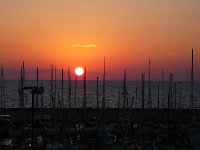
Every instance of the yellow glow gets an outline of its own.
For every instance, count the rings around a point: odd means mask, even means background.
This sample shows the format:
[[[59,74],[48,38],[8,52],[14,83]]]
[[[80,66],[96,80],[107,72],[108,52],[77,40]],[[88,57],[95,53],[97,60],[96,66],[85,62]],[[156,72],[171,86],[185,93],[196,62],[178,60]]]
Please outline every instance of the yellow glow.
[[[83,75],[84,71],[82,67],[79,67],[75,68],[75,73],[78,77],[79,76]]]

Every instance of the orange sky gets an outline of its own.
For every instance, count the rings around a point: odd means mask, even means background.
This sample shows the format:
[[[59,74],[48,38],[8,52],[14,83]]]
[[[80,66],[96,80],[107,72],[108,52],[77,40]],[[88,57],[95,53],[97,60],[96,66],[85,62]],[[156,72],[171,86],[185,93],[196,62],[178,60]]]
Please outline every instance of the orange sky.
[[[102,76],[103,66],[103,58],[106,57],[106,61],[107,79],[123,79],[123,69],[127,69],[127,79],[140,79],[141,72],[148,72],[148,60],[150,57],[152,64],[152,79],[160,79],[161,70],[165,70],[165,73],[174,72],[176,78],[186,80],[189,78],[191,54],[191,49],[195,48],[195,76],[197,80],[199,75],[200,55],[200,0],[195,0],[191,1],[187,0],[141,0],[59,0],[37,0],[33,1],[21,0],[14,1],[2,0],[0,2],[0,65],[4,65],[7,70],[17,70],[25,60],[27,70],[32,70],[39,66],[40,70],[49,70],[51,65],[55,66],[59,69],[64,68],[66,71],[69,66],[72,70],[77,66],[86,66],[88,71],[88,79],[95,79],[96,76]],[[29,72],[28,78],[35,78]],[[16,72],[16,78],[18,78],[18,72]],[[49,77],[48,73],[47,75],[42,77]]]

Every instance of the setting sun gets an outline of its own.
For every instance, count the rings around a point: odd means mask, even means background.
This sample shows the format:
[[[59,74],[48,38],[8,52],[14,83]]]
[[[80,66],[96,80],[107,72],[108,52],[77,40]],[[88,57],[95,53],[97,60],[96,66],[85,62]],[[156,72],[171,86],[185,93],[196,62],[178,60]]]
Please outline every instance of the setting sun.
[[[84,71],[85,70],[81,67],[76,67],[75,69],[75,73],[78,77],[79,76],[83,75]]]

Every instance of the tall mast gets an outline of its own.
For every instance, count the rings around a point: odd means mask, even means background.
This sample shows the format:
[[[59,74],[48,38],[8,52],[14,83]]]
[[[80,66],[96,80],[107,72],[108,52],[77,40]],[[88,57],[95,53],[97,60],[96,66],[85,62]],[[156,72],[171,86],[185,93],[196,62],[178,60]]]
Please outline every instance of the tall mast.
[[[22,108],[24,107],[24,84],[23,71],[23,67],[21,67],[21,78],[20,83],[19,96],[19,107]]]
[[[190,94],[190,107],[192,110],[193,106],[193,79],[194,81],[193,74],[194,70],[193,69],[193,60],[194,62],[193,55],[193,48],[192,51],[192,60],[191,73],[191,81]]]
[[[25,83],[25,65],[23,60],[23,80]]]
[[[84,69],[83,83],[83,114],[84,122],[86,122],[87,118],[87,114],[86,107],[87,109],[86,102],[86,66]]]
[[[97,78],[97,84],[96,82],[97,86],[96,96],[97,100],[97,108],[99,108],[99,97],[98,99],[99,95],[99,85],[98,87],[99,83],[98,84],[99,81],[97,76],[96,80]]]
[[[77,92],[77,75],[75,75],[75,100],[74,98],[75,107],[76,109],[76,104]]]
[[[63,80],[64,72],[62,68],[62,73],[61,77],[62,75],[61,86],[61,100],[62,100],[61,104],[61,108],[63,108],[64,104],[64,99],[63,95],[64,85],[63,83],[64,79]]]
[[[54,109],[56,107],[56,103],[57,89],[57,78],[56,73],[57,75],[56,66],[55,69],[55,73],[54,71],[55,75],[54,74],[55,80],[54,78],[55,82],[54,80],[55,84],[54,87],[55,85],[54,94],[54,105],[53,103],[54,107],[53,105]]]
[[[69,92],[68,96],[69,104],[69,108],[71,108],[71,75],[70,68],[68,68],[68,92]]]
[[[126,108],[126,70],[124,70],[124,74],[123,87],[123,108]]]
[[[1,88],[1,109],[3,106],[3,66],[1,66],[1,86],[0,84]]]
[[[136,90],[135,88],[136,92],[135,104],[135,108],[139,107],[137,106],[138,104],[137,105],[138,101],[138,87],[136,85]]]
[[[105,56],[104,58],[104,68],[103,72],[104,70],[103,75],[103,91],[102,104],[102,124],[104,127],[104,116],[105,102]]]
[[[105,109],[105,56],[104,58],[104,66],[103,79],[103,95],[102,104],[102,108]]]
[[[86,109],[86,66],[84,69],[83,85],[83,108]]]
[[[26,85],[25,76],[25,64],[23,60],[23,89]],[[24,96],[26,93],[25,92],[27,91],[23,90],[23,104],[22,102],[23,109],[25,107],[24,100]]]
[[[151,65],[150,67],[150,58],[149,61],[149,75],[148,88],[149,89],[148,96],[149,100],[148,105],[149,103],[149,110],[151,107],[151,82],[150,84],[151,80],[150,71],[151,67],[150,69]]]
[[[51,90],[50,97],[51,97],[50,102],[50,106],[49,104],[50,108],[53,106],[53,66],[51,66],[51,77],[50,90]]]
[[[157,100],[158,104],[157,102],[158,106],[157,106],[159,110],[160,108],[160,89],[158,84],[158,102]]]
[[[173,89],[173,73],[171,73],[171,77],[170,88],[170,108],[172,108],[173,98],[173,91],[172,93]]]
[[[61,100],[60,104],[61,118],[61,131],[60,129],[61,133],[61,138],[63,141],[63,134],[64,136],[63,132],[64,118],[63,111],[64,103],[64,99],[63,95],[64,85],[63,83],[64,79],[63,81],[64,73],[63,69],[62,68],[61,77]]]
[[[144,77],[145,79],[145,75],[146,74],[142,73],[142,109],[144,109],[144,87],[145,89],[144,84],[144,79],[145,81]]]
[[[2,89],[3,99],[4,109],[6,106],[6,100],[4,88],[5,88],[4,85],[4,70],[2,65]]]
[[[162,71],[162,90],[163,90],[162,95],[163,105],[162,103],[163,106],[163,110],[165,106],[164,107],[165,102],[164,93],[165,93],[164,88],[164,71]]]
[[[37,67],[37,72],[36,79],[37,77],[36,85],[38,89],[38,65]],[[38,108],[38,94],[36,94],[36,108]]]
[[[173,75],[171,72],[169,75],[169,87],[168,100],[168,109],[171,109],[172,107],[172,87]]]

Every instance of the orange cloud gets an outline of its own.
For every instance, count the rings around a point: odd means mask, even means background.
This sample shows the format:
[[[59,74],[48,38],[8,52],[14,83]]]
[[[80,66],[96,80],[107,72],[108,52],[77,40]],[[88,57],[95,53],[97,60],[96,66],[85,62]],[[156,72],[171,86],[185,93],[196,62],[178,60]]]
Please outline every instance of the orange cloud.
[[[76,47],[89,48],[96,47],[96,45],[94,44],[80,45],[82,44],[76,44],[72,45],[72,47]]]

